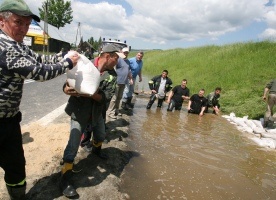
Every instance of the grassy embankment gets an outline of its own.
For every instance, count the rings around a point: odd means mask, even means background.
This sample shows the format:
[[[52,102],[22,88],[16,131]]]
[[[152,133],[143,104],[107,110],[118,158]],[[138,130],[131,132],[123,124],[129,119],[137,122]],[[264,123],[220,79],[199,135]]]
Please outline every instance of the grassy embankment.
[[[241,117],[247,115],[252,119],[258,119],[264,115],[266,105],[262,98],[264,88],[267,82],[276,77],[276,44],[271,41],[260,42],[240,43],[222,46],[207,46],[194,48],[151,51],[146,51],[144,58],[144,64],[143,73],[152,76],[159,74],[166,68],[169,72],[169,76],[173,81],[174,85],[179,85],[185,77],[188,81],[188,85],[191,94],[197,93],[199,89],[204,88],[206,95],[218,86],[222,87],[222,92],[220,100],[223,114],[228,114],[232,112]]]

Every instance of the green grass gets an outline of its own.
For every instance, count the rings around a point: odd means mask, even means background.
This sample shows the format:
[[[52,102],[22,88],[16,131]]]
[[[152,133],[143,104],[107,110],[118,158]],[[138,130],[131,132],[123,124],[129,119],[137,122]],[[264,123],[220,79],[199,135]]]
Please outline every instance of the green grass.
[[[154,50],[145,52],[144,60],[143,75],[153,76],[161,73],[163,69],[169,70],[169,76],[173,81],[175,85],[179,85],[185,77],[188,81],[188,85],[191,94],[197,93],[199,89],[204,88],[206,95],[218,86],[222,87],[222,92],[220,101],[224,115],[233,112],[238,116],[243,116],[247,115],[251,118],[260,118],[264,113],[267,105],[262,100],[263,91],[266,83],[275,78],[276,74],[276,44],[269,41],[262,42],[256,42],[242,43],[220,46],[206,46],[194,48],[165,50]],[[132,57],[133,55],[128,56]]]

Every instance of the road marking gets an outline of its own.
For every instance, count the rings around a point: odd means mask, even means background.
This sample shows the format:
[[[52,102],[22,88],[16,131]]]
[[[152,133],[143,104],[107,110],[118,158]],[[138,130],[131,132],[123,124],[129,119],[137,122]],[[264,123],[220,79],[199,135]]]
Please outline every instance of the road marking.
[[[46,115],[37,121],[39,124],[45,126],[52,122],[52,121],[58,117],[65,112],[64,111],[64,110],[67,103],[64,104],[56,109],[54,110],[50,113]]]
[[[31,79],[25,79],[24,82],[24,84],[35,82],[35,80]],[[66,74],[65,72],[64,74]]]
[[[25,79],[24,82],[24,84],[35,82],[34,80],[30,79]]]

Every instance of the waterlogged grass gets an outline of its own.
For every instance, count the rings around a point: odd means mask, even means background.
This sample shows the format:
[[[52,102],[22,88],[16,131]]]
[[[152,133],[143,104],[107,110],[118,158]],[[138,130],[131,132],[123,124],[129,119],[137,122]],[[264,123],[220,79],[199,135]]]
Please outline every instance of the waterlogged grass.
[[[153,76],[161,73],[163,69],[169,70],[169,76],[173,81],[175,85],[179,85],[185,77],[188,81],[188,86],[192,94],[196,93],[203,87],[206,91],[206,95],[218,86],[222,87],[222,92],[220,102],[222,106],[222,113],[227,114],[233,112],[239,117],[248,115],[252,119],[262,117],[266,108],[266,104],[262,100],[263,91],[266,84],[272,79],[276,78],[276,43],[265,41],[264,42],[240,43],[222,46],[208,46],[184,49],[161,50],[145,51],[144,61],[143,74]]]

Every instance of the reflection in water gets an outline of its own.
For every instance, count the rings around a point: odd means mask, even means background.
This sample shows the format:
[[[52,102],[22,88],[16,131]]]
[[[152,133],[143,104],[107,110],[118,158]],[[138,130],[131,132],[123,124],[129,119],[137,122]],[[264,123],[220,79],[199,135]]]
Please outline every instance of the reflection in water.
[[[182,111],[166,112],[167,104],[165,103],[161,109],[154,104],[151,110],[146,110],[146,106],[148,99],[139,99],[138,97],[130,124],[130,138],[129,145],[132,150],[139,152],[141,156],[133,159],[126,168],[123,178],[123,183],[121,187],[122,192],[128,193],[131,199],[241,199],[276,199],[276,169],[276,152],[260,148],[248,139],[231,124],[221,117],[211,114],[200,117],[198,115],[188,114],[184,105]]]

